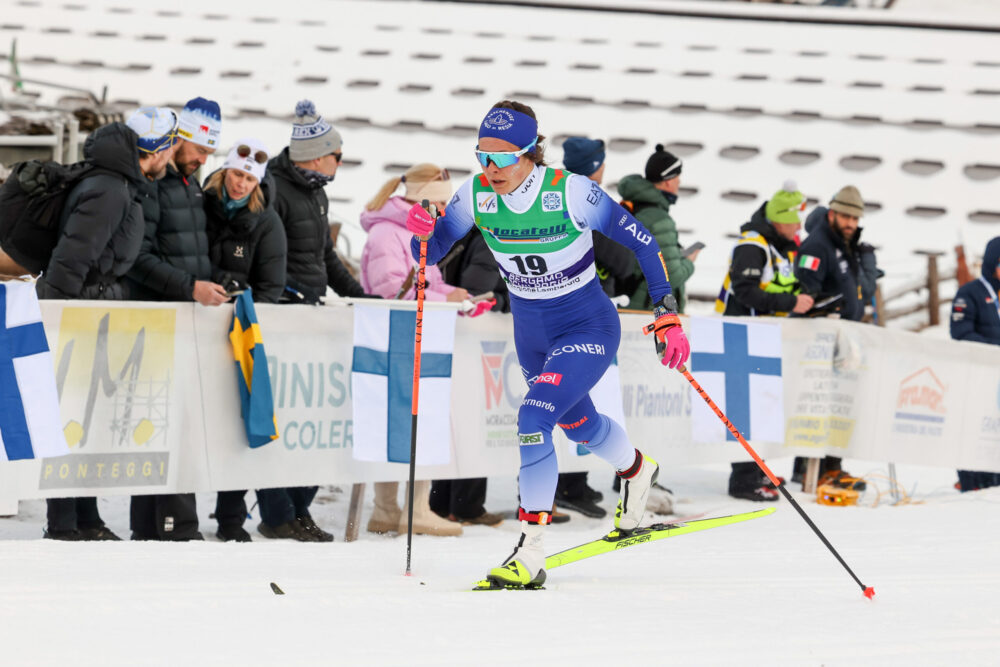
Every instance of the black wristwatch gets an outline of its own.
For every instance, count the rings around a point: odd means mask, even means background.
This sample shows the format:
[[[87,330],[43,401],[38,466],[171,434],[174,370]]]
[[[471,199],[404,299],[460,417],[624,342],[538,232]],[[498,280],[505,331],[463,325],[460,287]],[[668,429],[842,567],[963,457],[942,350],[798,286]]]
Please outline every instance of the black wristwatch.
[[[659,317],[670,314],[676,314],[678,311],[678,305],[676,299],[672,293],[664,296],[659,303],[655,304],[653,308],[654,317]]]

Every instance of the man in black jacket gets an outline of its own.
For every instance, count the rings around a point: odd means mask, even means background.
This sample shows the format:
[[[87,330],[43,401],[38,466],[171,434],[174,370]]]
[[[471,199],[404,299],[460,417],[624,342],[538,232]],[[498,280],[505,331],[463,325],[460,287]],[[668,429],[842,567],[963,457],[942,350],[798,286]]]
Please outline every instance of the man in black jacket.
[[[862,230],[858,225],[864,210],[864,202],[857,187],[849,185],[840,189],[832,199],[828,208],[820,206],[811,212],[806,222],[807,238],[801,245],[795,271],[802,292],[818,299],[840,294],[842,298],[838,303],[841,318],[856,321],[863,319],[866,304],[873,298],[879,273],[873,246],[859,242]],[[825,456],[820,467],[820,484],[827,483],[846,488],[865,490],[865,483],[843,471],[841,457]],[[793,481],[802,481],[807,460],[797,456],[794,465]]]
[[[312,102],[304,99],[296,105],[296,117],[289,146],[268,163],[268,173],[274,178],[276,187],[274,206],[284,225],[288,243],[287,283],[291,289],[286,295],[300,295],[299,300],[317,304],[324,296],[328,285],[342,297],[363,297],[368,296],[340,260],[335,252],[329,230],[328,213],[329,202],[324,187],[334,179],[342,157],[342,141],[338,132],[318,114]]]
[[[285,301],[318,304],[325,295],[328,285],[341,297],[369,297],[342,263],[335,252],[329,230],[328,213],[329,202],[324,189],[334,178],[342,158],[340,134],[318,114],[312,101],[302,100],[296,106],[292,135],[288,147],[268,162],[267,172],[273,179],[275,187],[273,206],[282,221],[287,241],[287,268]],[[262,514],[285,517],[290,522],[302,517],[308,520],[308,530],[275,535],[305,541],[333,541],[333,536],[319,528],[311,519],[308,509],[318,490],[318,486],[259,489],[257,495]]]
[[[139,132],[120,122],[96,129],[88,138],[84,147],[85,159],[100,170],[80,181],[68,195],[60,220],[60,235],[49,263],[36,285],[39,297],[53,299],[125,299],[125,287],[122,279],[137,257],[143,234],[142,208],[136,199],[138,189],[146,180],[164,169],[176,136],[176,116],[167,109],[139,109]],[[47,499],[46,538],[64,540],[119,540],[105,525],[99,515],[95,497]]]
[[[803,292],[815,297],[841,294],[840,317],[859,322],[864,315],[865,304],[873,298],[878,271],[873,246],[859,242],[862,230],[858,225],[864,210],[864,203],[857,188],[849,185],[842,188],[832,199],[828,208],[819,206],[810,213],[806,223],[806,229],[809,235],[801,245],[795,273]]]
[[[206,306],[216,306],[228,301],[223,287],[211,281],[211,268],[202,190],[195,174],[218,146],[221,127],[221,115],[218,103],[198,97],[187,102],[178,119],[178,143],[162,178],[146,181],[140,188],[146,230],[138,257],[127,277],[130,298],[134,300],[169,301],[196,301]],[[195,494],[159,494],[132,496],[130,508],[131,539],[181,541],[200,540]],[[219,538],[249,541],[249,535],[241,527],[247,513],[241,497],[226,505],[227,492],[220,492],[216,516],[220,524]]]

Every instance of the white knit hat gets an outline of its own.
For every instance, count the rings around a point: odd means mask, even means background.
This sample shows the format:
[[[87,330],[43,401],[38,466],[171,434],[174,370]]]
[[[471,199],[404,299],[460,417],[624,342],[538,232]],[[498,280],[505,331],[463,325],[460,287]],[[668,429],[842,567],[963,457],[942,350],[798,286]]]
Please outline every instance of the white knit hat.
[[[243,138],[236,142],[230,150],[222,168],[227,169],[236,169],[253,175],[257,179],[258,184],[262,182],[266,173],[267,163],[270,156],[265,145],[257,139],[251,138]]]

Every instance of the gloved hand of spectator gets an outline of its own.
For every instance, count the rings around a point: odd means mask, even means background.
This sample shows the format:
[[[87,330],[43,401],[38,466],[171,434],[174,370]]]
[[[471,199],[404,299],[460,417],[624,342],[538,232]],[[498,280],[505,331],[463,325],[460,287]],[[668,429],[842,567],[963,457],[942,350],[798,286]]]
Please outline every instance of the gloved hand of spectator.
[[[435,221],[435,217],[433,216],[419,204],[414,204],[408,212],[406,224],[407,230],[422,240],[426,240],[433,232]]]
[[[467,299],[462,302],[462,308],[460,314],[470,317],[476,317],[492,309],[492,308],[496,303],[496,298],[492,299],[488,299],[475,302]]]

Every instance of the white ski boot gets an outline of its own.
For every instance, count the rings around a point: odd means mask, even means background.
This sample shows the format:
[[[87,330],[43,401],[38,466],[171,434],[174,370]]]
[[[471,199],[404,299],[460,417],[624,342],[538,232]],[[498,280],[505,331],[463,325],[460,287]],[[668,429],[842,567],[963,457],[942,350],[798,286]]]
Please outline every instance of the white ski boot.
[[[546,579],[543,539],[545,525],[521,520],[522,532],[513,552],[499,567],[493,568],[488,572],[487,580],[496,587],[513,588],[540,588]]]
[[[639,524],[645,511],[650,490],[658,478],[659,467],[655,460],[645,456],[637,449],[635,463],[627,470],[619,471],[618,475],[621,479],[621,489],[616,511],[614,524],[617,529],[625,531],[634,530]]]

